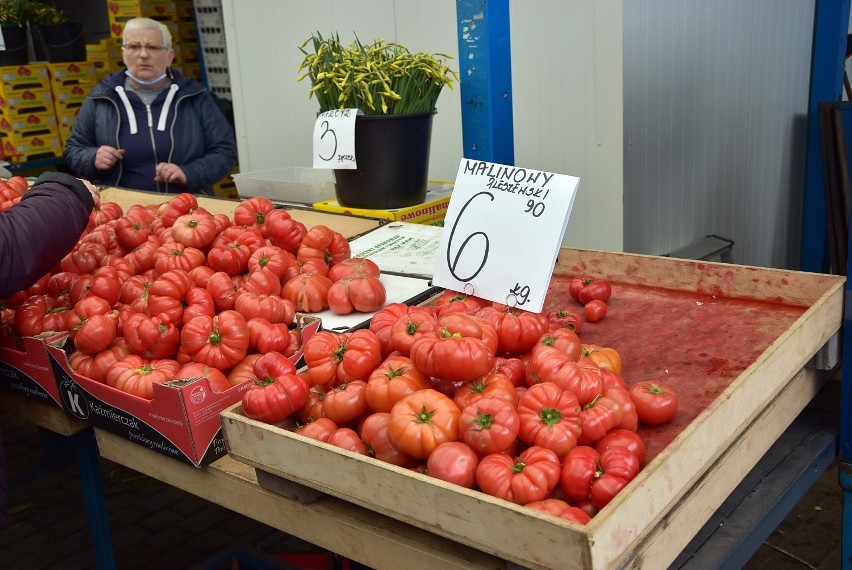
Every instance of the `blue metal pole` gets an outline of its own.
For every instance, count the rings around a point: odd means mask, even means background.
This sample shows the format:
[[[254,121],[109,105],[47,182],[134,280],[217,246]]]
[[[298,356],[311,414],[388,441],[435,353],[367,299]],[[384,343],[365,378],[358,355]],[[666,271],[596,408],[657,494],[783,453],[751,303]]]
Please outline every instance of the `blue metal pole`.
[[[510,35],[509,30],[509,0],[457,0],[457,8],[460,84],[462,112],[463,157],[511,165],[514,161]]]
[[[85,498],[97,567],[100,570],[114,570],[116,566],[114,557],[107,513],[101,481],[98,460],[99,453],[95,439],[93,428],[89,427],[73,435],[69,436],[76,451],[79,470]]]
[[[818,105],[822,102],[836,101],[840,98],[843,86],[843,76],[849,21],[850,0],[817,0],[815,10],[808,120],[805,191],[804,189],[801,261],[801,270],[813,272],[828,272],[827,263],[826,238],[827,226],[822,157],[819,128]]]

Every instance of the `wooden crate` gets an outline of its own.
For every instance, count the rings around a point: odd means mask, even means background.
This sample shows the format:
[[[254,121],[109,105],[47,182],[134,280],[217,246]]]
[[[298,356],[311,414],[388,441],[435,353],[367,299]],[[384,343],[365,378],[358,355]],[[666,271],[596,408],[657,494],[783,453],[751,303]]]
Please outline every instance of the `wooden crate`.
[[[524,566],[534,568],[666,567],[743,477],[812,398],[825,376],[802,368],[841,327],[844,277],[647,256],[563,248],[559,255],[545,310],[566,304],[566,276],[584,274],[611,280],[614,292],[607,317],[598,324],[586,323],[579,335],[583,341],[613,346],[623,355],[628,382],[656,376],[673,385],[682,397],[682,406],[671,425],[641,429],[650,453],[638,477],[587,525],[582,526],[330,446],[245,417],[238,404],[223,413],[224,432],[230,456],[248,464]]]

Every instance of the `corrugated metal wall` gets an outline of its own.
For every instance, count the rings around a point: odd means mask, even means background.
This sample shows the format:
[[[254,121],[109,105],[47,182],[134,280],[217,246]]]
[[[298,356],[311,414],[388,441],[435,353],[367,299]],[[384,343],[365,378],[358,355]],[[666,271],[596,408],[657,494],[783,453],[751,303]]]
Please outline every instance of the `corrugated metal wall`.
[[[796,0],[715,0],[711,1],[633,0],[624,3],[624,251],[661,255],[711,233],[734,239],[734,262],[758,266],[796,268],[799,260],[810,59],[815,2]]]

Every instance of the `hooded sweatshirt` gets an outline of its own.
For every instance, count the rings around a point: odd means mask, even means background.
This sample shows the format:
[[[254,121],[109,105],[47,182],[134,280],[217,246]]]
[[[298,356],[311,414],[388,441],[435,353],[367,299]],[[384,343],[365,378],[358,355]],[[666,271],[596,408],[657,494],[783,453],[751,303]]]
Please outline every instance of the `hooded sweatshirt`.
[[[212,186],[232,171],[236,163],[236,147],[233,130],[206,89],[193,80],[174,72],[172,82],[148,105],[125,86],[127,78],[123,71],[111,74],[94,87],[81,108],[64,151],[65,160],[74,174],[103,184],[166,193],[186,192],[212,194]],[[187,178],[187,185],[154,182],[155,167],[160,162],[174,163],[182,168]],[[94,166],[95,153],[102,144],[125,150],[124,158],[108,171],[97,170]]]

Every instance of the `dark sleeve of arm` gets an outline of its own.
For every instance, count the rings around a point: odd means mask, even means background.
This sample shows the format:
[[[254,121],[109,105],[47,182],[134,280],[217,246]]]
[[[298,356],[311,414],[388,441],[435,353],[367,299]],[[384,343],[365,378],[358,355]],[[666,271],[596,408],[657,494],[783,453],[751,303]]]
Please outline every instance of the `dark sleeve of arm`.
[[[204,154],[191,162],[181,165],[187,178],[187,187],[194,189],[211,186],[220,180],[232,171],[237,161],[237,148],[233,129],[217,106],[209,92],[201,96],[200,114],[201,125],[206,146]]]
[[[0,212],[0,297],[6,297],[30,286],[50,270],[75,246],[86,226],[93,203],[92,197],[83,183],[70,175],[59,173],[45,173],[25,194],[20,202],[5,212]]]

